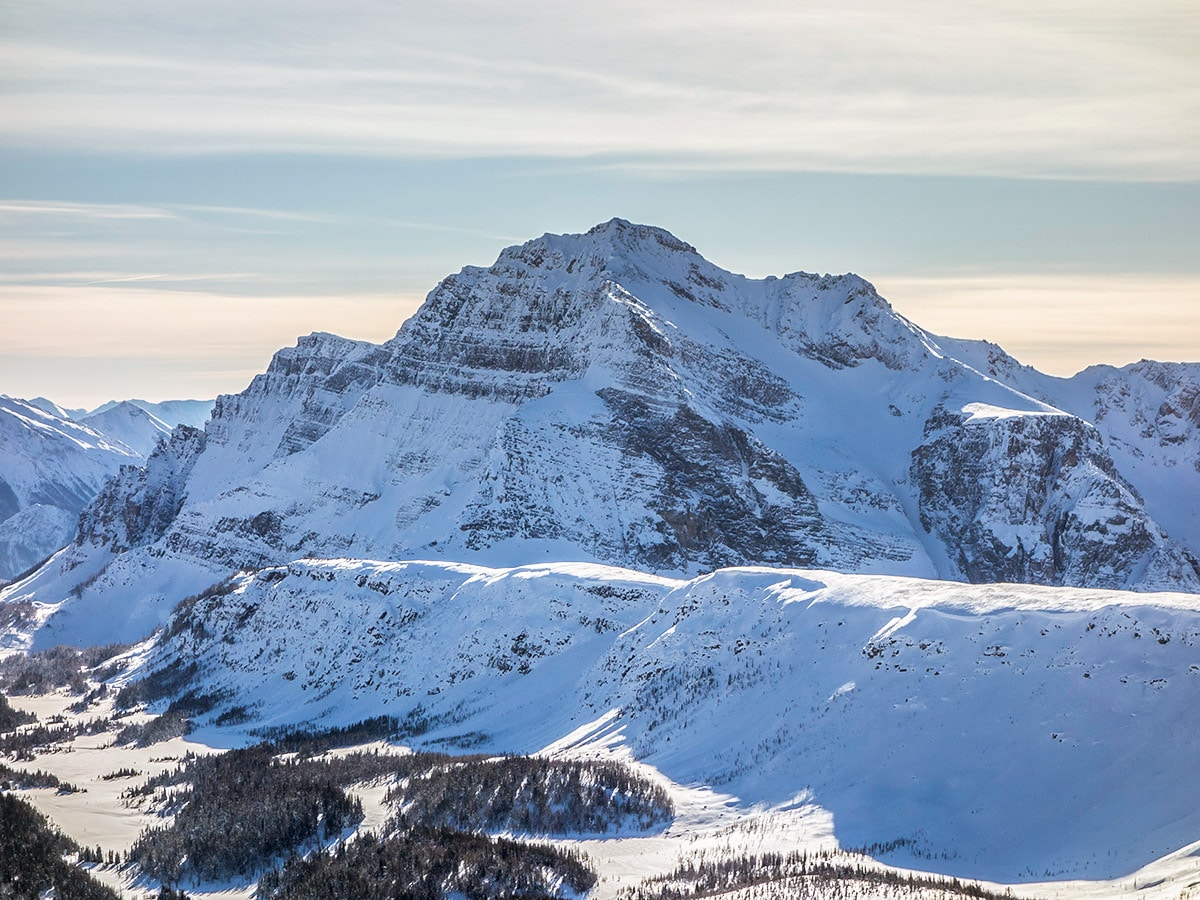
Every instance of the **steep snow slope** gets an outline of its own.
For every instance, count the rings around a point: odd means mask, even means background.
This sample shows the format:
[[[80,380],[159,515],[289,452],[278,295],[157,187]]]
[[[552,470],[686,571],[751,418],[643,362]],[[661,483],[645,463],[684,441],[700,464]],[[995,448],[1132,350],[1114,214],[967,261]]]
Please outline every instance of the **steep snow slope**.
[[[723,271],[664,230],[613,220],[582,235],[549,235],[504,251],[489,269],[470,267],[444,280],[391,341],[379,346],[318,333],[281,352],[241,395],[219,397],[203,433],[179,433],[158,452],[152,475],[129,471],[86,511],[79,543],[12,596],[60,602],[59,630],[76,634],[103,609],[115,637],[136,638],[180,597],[212,582],[214,573],[278,564],[300,556],[437,557],[486,564],[581,559],[680,575],[746,562],[985,581],[1016,580],[1109,587],[1200,589],[1194,556],[1151,517],[1092,425],[971,364],[899,315],[861,277],[805,274],[755,280]],[[122,627],[119,609],[133,601],[140,614]]]
[[[209,416],[214,405],[215,400],[171,400],[154,402],[137,399],[123,401],[110,401],[89,412],[78,412],[71,417],[78,419],[99,415],[119,405],[129,404],[142,410],[172,428],[177,425],[184,424],[198,428],[202,427]]]
[[[93,498],[106,478],[118,471],[121,465],[140,461],[140,455],[128,446],[85,425],[52,414],[31,403],[0,395],[0,581],[11,578],[71,541],[78,512]]]
[[[152,453],[159,441],[170,434],[173,427],[129,400],[108,405],[102,410],[77,418],[80,422],[112,439],[119,441],[134,450],[141,456],[146,457]]]
[[[744,803],[823,808],[841,845],[891,844],[891,862],[1001,881],[1121,875],[1195,840],[1200,831],[1200,787],[1193,777],[1200,741],[1186,724],[1200,699],[1200,610],[1197,596],[1006,586],[979,586],[806,570],[731,569],[683,582],[594,566],[556,564],[498,570],[458,564],[306,560],[244,576],[181,607],[144,668],[187,675],[176,688],[220,698],[205,722],[233,711],[249,718],[243,729],[300,722],[343,724],[385,712],[405,720],[410,743],[527,752],[552,744],[621,744],[677,782],[715,785]]]

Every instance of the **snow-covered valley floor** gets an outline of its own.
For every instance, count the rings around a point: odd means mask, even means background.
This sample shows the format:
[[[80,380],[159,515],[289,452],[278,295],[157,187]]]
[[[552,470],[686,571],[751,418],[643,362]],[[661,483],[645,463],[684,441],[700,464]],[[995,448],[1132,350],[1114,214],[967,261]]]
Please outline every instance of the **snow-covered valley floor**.
[[[627,747],[605,730],[603,721],[583,727],[545,748],[545,753],[561,756],[617,759],[667,787],[677,811],[669,827],[609,837],[553,841],[585,852],[600,876],[589,897],[595,900],[615,899],[687,862],[800,851],[834,853],[833,859],[879,871],[907,872],[837,846],[832,815],[803,794],[790,803],[774,806],[748,806],[708,786],[675,784],[652,767],[632,760]],[[228,747],[213,746],[211,730],[196,737],[176,738],[147,747],[116,746],[111,732],[83,736],[10,764],[19,769],[47,771],[80,789],[72,794],[44,788],[15,791],[49,817],[67,835],[83,845],[121,853],[130,848],[143,828],[164,822],[157,814],[122,797],[124,790],[178,764],[185,754],[220,753]],[[1200,840],[1121,877],[1109,880],[1077,880],[1011,884],[978,883],[990,891],[1046,900],[1105,900],[1134,897],[1149,900],[1189,900],[1200,886]],[[112,714],[111,699],[78,714],[68,708],[78,697],[61,692],[47,695],[12,697],[12,705],[46,720],[59,715],[68,723]],[[159,886],[117,865],[88,866],[96,878],[136,900],[155,897]],[[389,784],[379,781],[357,786],[352,792],[363,801],[366,816],[359,829],[378,830],[390,813],[383,799]],[[257,889],[253,882],[236,881],[182,886],[195,898],[251,898]],[[795,883],[780,881],[719,894],[739,900],[802,895]],[[887,885],[850,883],[839,894],[845,897],[899,897]],[[113,778],[114,773],[133,769],[139,775]],[[938,891],[920,891],[921,897],[947,896]],[[389,745],[376,742],[365,749],[389,749]],[[122,717],[122,725],[149,716]],[[925,873],[938,873],[935,860]]]

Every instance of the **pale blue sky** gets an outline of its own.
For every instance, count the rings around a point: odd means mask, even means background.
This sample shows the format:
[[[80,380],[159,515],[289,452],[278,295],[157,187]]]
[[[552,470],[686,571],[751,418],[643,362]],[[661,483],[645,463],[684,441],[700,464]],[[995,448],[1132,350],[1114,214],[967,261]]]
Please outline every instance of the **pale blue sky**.
[[[997,340],[1024,361],[1063,375],[1091,362],[1200,358],[1200,10],[1191,2],[1111,3],[812,3],[613,2],[577,8],[536,0],[511,8],[458,0],[433,7],[407,2],[116,2],[99,5],[40,0],[38,4],[0,4],[0,372],[0,392],[90,406],[115,396],[205,396],[239,390],[277,348],[316,328],[376,340],[390,336],[437,280],[466,264],[490,264],[501,247],[550,231],[578,231],[614,216],[665,226],[724,267],[756,276],[799,269],[862,273],[908,317],[937,332]]]

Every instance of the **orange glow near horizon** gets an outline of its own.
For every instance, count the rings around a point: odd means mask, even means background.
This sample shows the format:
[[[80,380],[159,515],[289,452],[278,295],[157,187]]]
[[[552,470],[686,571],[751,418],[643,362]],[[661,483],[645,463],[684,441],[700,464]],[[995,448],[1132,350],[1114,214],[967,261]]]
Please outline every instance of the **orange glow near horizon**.
[[[249,296],[136,287],[80,286],[0,286],[0,297],[16,325],[0,333],[0,384],[4,393],[27,398],[42,395],[64,406],[91,408],[108,400],[136,397],[151,400],[210,397],[239,391],[268,364],[272,353],[311,331],[326,331],[354,339],[378,342],[389,339],[420,304],[422,297],[372,293],[342,296]],[[1094,363],[1122,365],[1144,357],[1172,361],[1195,360],[1200,342],[1200,278],[1125,276],[883,276],[873,282],[899,313],[934,334],[993,341],[1025,364],[1054,375],[1068,376]]]

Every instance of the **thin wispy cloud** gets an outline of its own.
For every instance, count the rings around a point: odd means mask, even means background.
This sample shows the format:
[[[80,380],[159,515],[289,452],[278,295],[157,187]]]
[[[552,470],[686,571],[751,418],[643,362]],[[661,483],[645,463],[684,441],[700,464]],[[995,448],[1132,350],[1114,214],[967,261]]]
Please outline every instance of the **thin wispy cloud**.
[[[36,200],[0,200],[0,218],[26,216],[89,220],[94,219],[185,219],[190,214],[245,218],[259,218],[306,222],[333,222],[331,216],[314,213],[246,207],[179,203],[156,205],[72,202]]]
[[[411,3],[282,4],[179,3],[169,7],[133,0],[90,13],[73,5],[67,18],[50,2],[20,7],[0,53],[6,140],[12,145],[88,146],[161,153],[287,151],[408,157],[516,155],[563,156],[623,155],[653,164],[726,168],[959,173],[1148,179],[1200,179],[1200,57],[1186,49],[1200,34],[1197,11],[1165,0],[1130,7],[1112,0],[1090,4],[859,2],[833,8],[787,8],[760,0],[736,6],[701,0],[574,7],[538,0],[500,11],[466,0],[418,8]]]
[[[142,284],[159,286],[168,285],[201,285],[232,282],[247,284],[267,280],[262,274],[249,272],[188,274],[108,272],[65,272],[27,272],[4,275],[0,283],[0,290],[4,286],[29,285],[56,286],[79,286],[124,285],[133,287]]]
[[[526,236],[499,233],[483,229],[369,214],[345,213],[327,213],[239,206],[186,203],[170,203],[155,205],[90,203],[0,199],[0,225],[5,220],[54,218],[86,222],[97,220],[169,220],[224,224],[231,228],[238,227],[230,223],[242,220],[273,220],[285,222],[337,225],[375,225],[406,230],[459,234],[509,242],[523,240]]]
[[[0,219],[33,216],[96,220],[131,219],[169,219],[178,218],[176,214],[166,209],[130,204],[71,203],[30,200],[0,200]]]
[[[187,213],[272,219],[288,221],[324,223],[336,221],[336,217],[324,214],[288,210],[266,209],[237,206],[226,206],[176,203],[167,205],[165,209]]]

